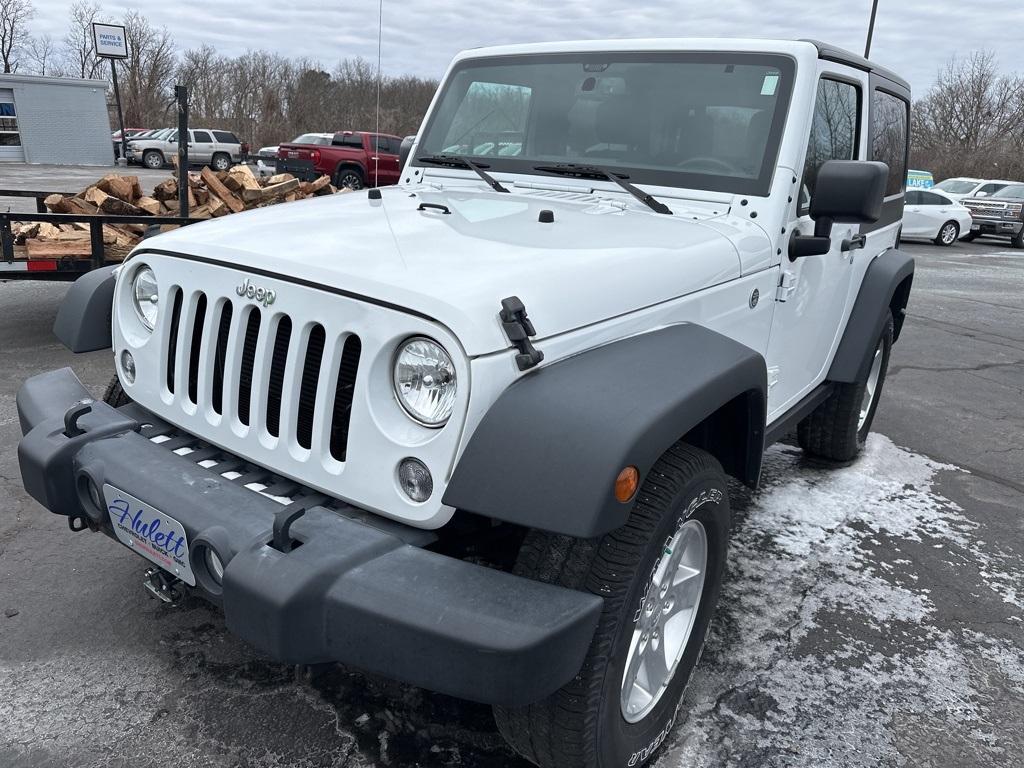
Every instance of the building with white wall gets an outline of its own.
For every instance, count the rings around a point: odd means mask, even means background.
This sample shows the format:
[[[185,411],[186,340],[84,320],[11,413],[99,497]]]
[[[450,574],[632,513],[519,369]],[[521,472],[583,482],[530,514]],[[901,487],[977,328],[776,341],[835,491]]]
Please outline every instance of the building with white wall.
[[[77,164],[110,166],[114,162],[110,123],[106,103],[107,81],[73,79],[14,74],[0,74],[0,162],[7,161],[47,164]]]

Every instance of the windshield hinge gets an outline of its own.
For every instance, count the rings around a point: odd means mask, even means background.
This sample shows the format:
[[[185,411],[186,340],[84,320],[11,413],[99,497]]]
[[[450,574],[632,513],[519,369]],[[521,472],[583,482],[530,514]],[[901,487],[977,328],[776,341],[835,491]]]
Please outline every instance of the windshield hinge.
[[[544,353],[533,346],[530,337],[535,336],[536,332],[532,323],[529,319],[523,302],[517,296],[512,296],[501,301],[502,308],[499,315],[506,335],[509,340],[519,351],[515,358],[519,371],[524,371],[536,366],[544,359]]]

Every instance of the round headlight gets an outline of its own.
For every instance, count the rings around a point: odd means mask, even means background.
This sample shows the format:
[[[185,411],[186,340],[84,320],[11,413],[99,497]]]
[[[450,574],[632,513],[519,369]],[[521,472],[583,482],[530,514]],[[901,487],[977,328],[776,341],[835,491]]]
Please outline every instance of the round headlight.
[[[134,308],[139,318],[146,328],[152,331],[155,327],[158,314],[158,285],[153,271],[146,265],[137,270],[132,280],[132,293]]]
[[[439,428],[446,423],[454,407],[456,392],[456,372],[450,356],[439,344],[425,337],[417,337],[408,340],[401,345],[395,358],[393,374],[394,387],[399,402],[410,417],[425,426]]]

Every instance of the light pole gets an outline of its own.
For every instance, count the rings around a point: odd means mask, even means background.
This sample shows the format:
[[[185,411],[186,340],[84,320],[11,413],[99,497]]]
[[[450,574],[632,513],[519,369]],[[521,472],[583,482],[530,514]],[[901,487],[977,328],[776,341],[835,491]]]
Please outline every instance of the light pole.
[[[872,0],[872,6],[868,28],[865,49],[864,57],[869,59],[875,22],[878,4],[878,0]]]

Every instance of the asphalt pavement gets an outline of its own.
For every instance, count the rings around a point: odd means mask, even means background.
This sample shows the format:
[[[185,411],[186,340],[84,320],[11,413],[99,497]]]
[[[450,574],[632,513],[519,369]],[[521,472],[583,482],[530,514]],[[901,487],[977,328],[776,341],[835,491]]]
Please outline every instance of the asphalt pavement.
[[[841,469],[812,463],[787,444],[771,448],[759,492],[734,491],[735,523],[727,582],[706,651],[656,766],[972,767],[1024,765],[1024,318],[1024,253],[999,243],[978,242],[946,248],[912,244],[917,270],[904,333],[893,354],[875,430],[861,459]],[[141,585],[143,563],[104,536],[69,532],[65,520],[42,509],[23,492],[17,465],[16,389],[27,376],[67,364],[97,393],[112,375],[109,351],[74,356],[62,348],[49,331],[66,285],[0,281],[0,766],[497,766],[522,766],[495,732],[488,709],[339,667],[308,677],[269,661],[227,633],[220,613],[197,599],[171,609],[146,596]]]

